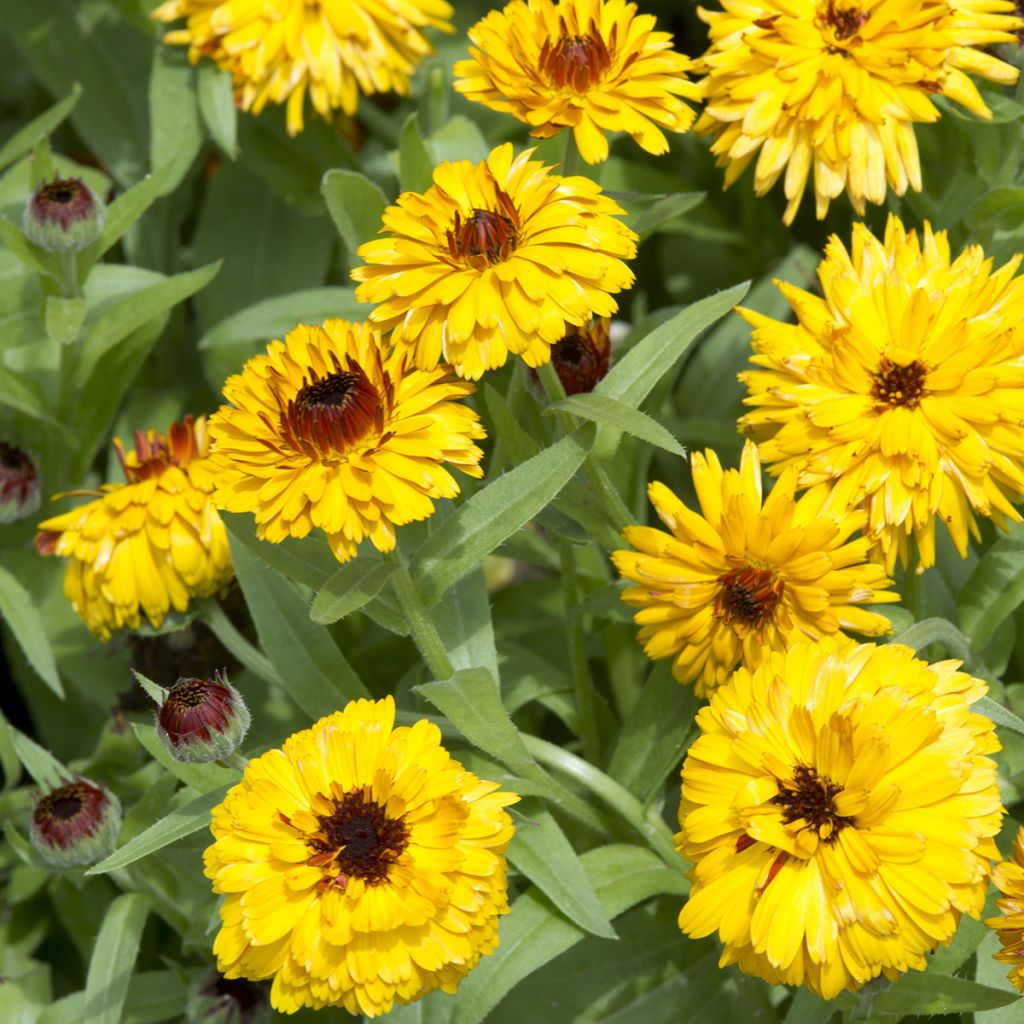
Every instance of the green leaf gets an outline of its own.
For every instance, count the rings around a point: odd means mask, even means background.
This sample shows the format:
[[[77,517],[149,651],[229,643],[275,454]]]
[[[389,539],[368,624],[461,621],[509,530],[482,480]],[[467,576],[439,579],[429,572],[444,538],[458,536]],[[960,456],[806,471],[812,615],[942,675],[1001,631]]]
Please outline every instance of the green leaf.
[[[15,786],[21,776],[21,763],[14,745],[14,731],[3,714],[0,710],[0,768],[3,772],[3,784],[0,792],[6,793]]]
[[[63,698],[64,692],[54,658],[43,618],[36,602],[15,576],[0,566],[0,615],[6,622],[33,669],[54,693]]]
[[[749,288],[749,281],[701,300],[682,310],[670,320],[656,328],[641,340],[619,361],[596,387],[594,393],[616,399],[635,409],[639,406],[663,376],[674,369],[679,360],[699,334],[724,316],[743,299]]]
[[[132,723],[132,729],[136,737],[145,750],[168,772],[198,793],[204,794],[218,788],[233,784],[238,778],[236,771],[214,763],[202,764],[192,764],[176,760],[170,755],[157,735],[154,726],[137,723]]]
[[[359,246],[376,236],[381,228],[381,218],[388,201],[380,187],[358,172],[348,170],[336,169],[327,172],[322,179],[322,193],[329,212],[346,245],[350,258],[354,259]]]
[[[437,162],[464,160],[479,162],[486,159],[491,149],[476,122],[460,114],[454,116],[430,136],[430,144]]]
[[[0,241],[24,265],[41,274],[56,279],[58,275],[56,268],[56,257],[30,242],[19,228],[0,216]]]
[[[528,775],[538,773],[539,767],[527,751],[522,739],[502,703],[496,681],[486,669],[477,668],[459,670],[448,680],[432,682],[415,687],[415,691],[439,709],[469,742],[518,773]]]
[[[482,668],[487,670],[495,681],[500,682],[500,677],[490,605],[482,564],[478,566],[447,591],[432,611],[432,617],[452,665],[456,669]]]
[[[876,995],[872,1003],[872,1013],[891,1015],[895,1017],[978,1012],[1007,1005],[1019,999],[1018,994],[994,988],[961,978],[927,973],[909,972],[889,989]]]
[[[971,646],[979,650],[987,645],[1001,623],[1024,602],[1024,530],[1014,527],[1009,535],[1001,537],[987,549],[961,592],[957,605],[959,623]]]
[[[46,301],[45,312],[45,326],[48,337],[60,346],[74,343],[77,339],[86,315],[86,301],[81,298],[66,298],[58,296],[49,296]]]
[[[40,139],[50,135],[65,119],[74,108],[82,94],[81,86],[76,82],[67,96],[33,119],[26,125],[16,131],[0,149],[0,170],[4,169],[32,151]]]
[[[785,1017],[784,1024],[827,1024],[832,1017],[838,1010],[834,1003],[823,999],[806,988],[798,988],[794,994],[793,1001]]]
[[[642,241],[649,237],[668,223],[697,206],[707,197],[705,192],[689,192],[650,197],[654,201],[627,222],[638,235]]]
[[[21,763],[39,787],[50,789],[59,787],[72,776],[66,768],[49,752],[19,730],[11,727],[10,731],[14,750]]]
[[[167,695],[167,691],[135,669],[132,669],[132,673],[138,683],[159,708],[162,707]]]
[[[484,556],[492,551],[546,507],[576,473],[593,442],[594,428],[589,425],[567,437],[493,481],[477,492],[430,534],[411,563],[411,575],[427,604],[432,605],[459,579],[474,568]]]
[[[204,122],[211,136],[221,150],[233,161],[239,154],[237,138],[237,112],[230,72],[221,69],[210,61],[200,63],[198,70],[198,96],[199,108]]]
[[[291,583],[266,572],[250,550],[231,536],[230,540],[236,575],[243,591],[263,648],[282,680],[286,691],[303,711],[314,720],[343,707],[349,700],[369,696],[368,690],[343,655],[326,629],[310,620],[308,606]]]
[[[590,393],[570,396],[546,408],[544,413],[550,415],[560,411],[591,421],[616,428],[675,455],[685,457],[685,450],[667,429],[652,417],[625,403],[601,394]]]
[[[398,569],[398,565],[390,562],[375,562],[367,560],[355,559],[337,569],[315,597],[309,614],[315,623],[330,624],[360,609],[378,595]]]
[[[969,658],[971,653],[969,640],[952,623],[945,619],[934,617],[921,620],[902,632],[891,638],[890,642],[910,647],[917,651],[932,643],[939,642],[955,657],[965,660]]]
[[[143,929],[149,908],[147,898],[140,893],[126,893],[117,897],[110,905],[97,936],[87,975],[85,991],[85,1019],[92,1024],[120,1024],[133,965],[136,959]]]
[[[66,440],[73,440],[74,436],[66,426],[48,414],[46,401],[33,383],[10,370],[0,366],[0,406],[5,406],[40,422],[63,436]]]
[[[149,84],[150,135],[149,150],[150,166],[155,169],[163,167],[180,154],[189,153],[189,165],[199,152],[203,139],[194,81],[195,72],[184,51],[176,47],[158,46],[153,50],[153,61]]]
[[[180,1021],[188,993],[186,984],[178,970],[136,972],[130,977],[121,1024],[155,1024],[171,1020]],[[82,1024],[86,1019],[86,993],[79,991],[64,997],[50,1004],[39,1017],[35,1024]]]
[[[418,114],[413,113],[406,120],[401,131],[399,151],[399,180],[403,191],[423,192],[431,186],[433,178],[434,159],[420,129]]]
[[[991,698],[986,696],[974,703],[971,708],[997,724],[1024,736],[1024,721],[1011,711]]]
[[[508,851],[508,857],[518,870],[528,878],[574,923],[587,931],[604,938],[616,939],[617,935],[601,905],[576,853],[552,815],[538,803],[532,801],[528,809],[516,815],[516,832]]]
[[[228,787],[226,783],[209,792],[201,794],[186,804],[174,810],[85,872],[87,875],[104,874],[127,866],[182,838],[209,827],[212,809],[221,802]]]
[[[587,933],[559,914],[534,887],[515,900],[510,916],[501,924],[501,944],[495,953],[484,959],[461,983],[452,1024],[479,1024],[517,983],[583,939]],[[653,853],[635,846],[617,845],[602,847],[583,854],[580,860],[606,914],[612,919],[640,902],[660,893],[681,895],[682,872],[672,873]]]
[[[257,538],[253,516],[244,514],[220,513],[233,542],[242,544],[263,563],[292,580],[314,590],[322,588],[332,576],[337,564],[325,539],[315,535],[300,539],[291,537],[275,545]]]

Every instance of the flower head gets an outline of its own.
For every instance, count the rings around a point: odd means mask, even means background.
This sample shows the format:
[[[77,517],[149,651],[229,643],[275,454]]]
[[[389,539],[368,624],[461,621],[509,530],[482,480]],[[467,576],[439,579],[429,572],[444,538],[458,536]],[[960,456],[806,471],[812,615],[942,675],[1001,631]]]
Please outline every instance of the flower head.
[[[428,27],[451,33],[452,7],[446,0],[168,0],[153,12],[153,17],[168,23],[186,17],[186,27],[166,33],[164,42],[187,45],[192,63],[208,56],[232,75],[238,107],[258,114],[268,102],[287,105],[287,130],[292,136],[303,130],[303,106],[307,91],[316,111],[327,120],[339,109],[350,116],[355,113],[360,92],[366,95],[391,91],[408,95],[410,77],[421,59],[434,51],[423,31]]]
[[[866,201],[883,203],[887,184],[899,195],[922,186],[914,123],[938,121],[941,113],[929,96],[937,94],[959,103],[981,118],[992,117],[969,73],[1003,84],[1015,83],[1019,71],[982,49],[993,43],[1014,41],[1024,21],[1014,16],[1012,0],[820,0],[721,0],[723,11],[698,10],[709,26],[710,47],[696,66],[707,73],[702,82],[706,105],[695,131],[715,136],[712,151],[726,171],[727,188],[757,156],[754,187],[758,195],[766,194],[785,171],[786,223],[793,221],[812,168],[818,218],[824,217],[831,200],[846,190],[856,211],[863,216]]]
[[[746,443],[739,470],[723,470],[714,451],[692,455],[693,477],[701,512],[691,510],[661,483],[651,483],[648,493],[662,522],[670,532],[641,526],[628,527],[623,536],[638,551],[616,551],[612,557],[621,574],[638,585],[622,591],[623,601],[640,608],[635,617],[646,652],[651,658],[673,658],[673,673],[680,682],[695,681],[698,696],[713,692],[740,663],[753,669],[772,651],[784,651],[796,641],[850,630],[873,637],[891,631],[888,619],[857,605],[898,600],[880,567],[866,562],[869,540],[850,537],[866,523],[862,511],[823,516],[820,498],[806,495],[795,501],[796,473],[786,473],[763,500],[761,470],[756,446]]]
[[[590,393],[609,371],[611,348],[609,335],[610,321],[608,317],[598,317],[578,326],[568,324],[564,335],[551,349],[551,361],[567,395]]]
[[[245,364],[242,373],[228,378],[223,391],[229,403],[211,418],[210,431],[215,443],[214,461],[218,469],[216,501],[231,512],[255,512],[258,536],[273,543],[323,529],[338,561],[351,559],[364,536],[381,552],[395,546],[394,526],[428,518],[434,511],[433,499],[455,497],[460,488],[443,464],[450,463],[471,477],[482,477],[482,452],[473,441],[485,435],[475,411],[458,401],[473,392],[472,385],[452,379],[446,366],[426,371],[408,370],[402,353],[385,351],[380,335],[370,324],[328,319],[322,327],[300,325]]]
[[[555,176],[527,150],[514,160],[511,143],[496,148],[483,163],[442,163],[434,172],[434,184],[423,194],[406,192],[383,215],[385,237],[366,243],[357,251],[367,265],[353,269],[359,301],[381,304],[369,315],[383,330],[392,330],[391,341],[423,370],[433,368],[443,357],[461,376],[476,380],[487,370],[503,365],[509,352],[521,355],[531,367],[548,362],[552,345],[564,337],[566,322],[578,327],[593,317],[609,316],[619,308],[612,294],[632,285],[633,275],[622,260],[636,255],[636,235],[613,215],[625,212],[588,178]]]
[[[188,1024],[269,1024],[271,1011],[265,986],[242,979],[228,979],[214,971],[214,977],[198,977],[190,987],[185,1008],[185,1018]]]
[[[996,902],[1002,916],[987,919],[985,924],[997,931],[1002,947],[1001,951],[993,955],[996,960],[1010,965],[1009,978],[1015,988],[1024,993],[1024,825],[1017,832],[1012,859],[997,864],[993,873],[993,883],[1003,897]]]
[[[251,720],[249,711],[237,690],[218,672],[214,672],[214,679],[182,678],[168,691],[156,715],[156,731],[168,752],[177,760],[193,763],[207,763],[227,757],[237,749],[248,730]]]
[[[637,5],[623,0],[514,0],[501,11],[491,11],[469,31],[471,59],[455,64],[456,90],[497,111],[508,112],[531,126],[534,138],[550,138],[563,128],[571,128],[582,157],[592,165],[608,158],[607,132],[626,131],[644,150],[657,155],[668,151],[668,143],[661,129],[684,133],[694,120],[694,112],[681,99],[699,100],[700,88],[684,76],[691,66],[689,59],[673,50],[671,33],[654,31],[655,17],[637,14]]]
[[[203,416],[194,422],[190,416],[171,425],[166,437],[153,430],[135,433],[135,450],[126,452],[118,438],[114,442],[127,484],[106,484],[99,492],[85,492],[96,500],[40,523],[35,547],[44,555],[56,554],[68,558],[63,591],[92,633],[107,641],[115,628],[139,629],[143,615],[157,629],[171,610],[184,613],[192,600],[217,596],[232,581],[233,571],[225,528],[212,502],[213,469],[207,457],[208,440]]]
[[[80,178],[56,179],[52,181],[40,183],[35,189],[24,212],[24,230],[30,241],[49,251],[56,252],[78,251],[89,245],[100,235],[105,218],[105,205]]]
[[[30,822],[30,839],[33,846],[45,861],[54,867],[63,868],[94,863],[106,855],[112,848],[120,831],[121,809],[118,799],[105,788],[79,777],[39,795],[34,806]]]
[[[441,746],[439,729],[424,719],[409,727],[394,728],[394,700],[355,701],[250,763],[242,780],[213,812],[214,843],[205,853],[206,873],[224,899],[220,911],[222,927],[213,947],[221,971],[229,978],[273,978],[271,1002],[279,1012],[336,1005],[370,1017],[389,1011],[394,1001],[408,1003],[437,988],[453,993],[462,977],[498,944],[498,916],[507,912],[505,851],[514,831],[504,807],[519,798],[469,773]]]
[[[770,654],[754,672],[741,667],[696,716],[700,733],[684,761],[677,847],[693,863],[691,896],[679,916],[680,929],[695,939],[717,931],[724,945],[720,965],[737,963],[744,972],[774,983],[804,985],[826,999],[857,988],[883,972],[891,980],[907,969],[925,969],[927,953],[951,941],[962,913],[981,914],[1002,815],[995,762],[987,756],[1000,748],[991,721],[969,709],[987,691],[984,682],[957,671],[958,662],[925,663],[901,645],[855,645],[843,638],[827,638]]]
[[[993,519],[998,526],[1022,519],[1011,503],[1024,491],[1024,423],[1019,412],[1024,398],[1024,278],[1014,276],[1020,255],[995,271],[978,245],[967,248],[953,261],[945,232],[934,233],[926,223],[921,240],[891,215],[882,242],[862,224],[854,225],[851,252],[833,236],[818,271],[823,297],[779,283],[799,322],[789,325],[750,311],[740,311],[753,326],[754,363],[764,368],[740,375],[750,390],[745,403],[756,408],[741,419],[741,428],[764,440],[759,449],[774,473],[796,468],[799,488],[810,487],[828,513],[862,505],[868,513],[867,531],[890,572],[898,555],[906,565],[913,536],[922,569],[934,564],[935,520],[941,517],[961,555],[966,553],[968,531],[977,536],[974,512]]]
[[[0,524],[9,524],[28,517],[36,511],[40,502],[40,492],[38,471],[34,462],[26,452],[16,445],[0,440]]]

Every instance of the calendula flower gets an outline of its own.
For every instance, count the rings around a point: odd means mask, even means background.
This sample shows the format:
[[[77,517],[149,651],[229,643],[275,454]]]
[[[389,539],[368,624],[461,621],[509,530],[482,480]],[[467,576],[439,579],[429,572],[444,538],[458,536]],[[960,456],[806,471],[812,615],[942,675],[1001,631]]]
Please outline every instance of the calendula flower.
[[[220,907],[222,927],[213,945],[219,968],[227,978],[273,979],[270,1002],[280,1012],[335,1005],[372,1017],[438,989],[453,993],[462,977],[498,945],[498,916],[507,912],[505,851],[515,829],[503,808],[519,798],[465,770],[441,745],[439,728],[423,719],[410,727],[394,728],[395,708],[391,696],[379,701],[357,700],[249,763],[242,780],[213,812],[214,843],[205,852],[206,874],[225,898]]]
[[[232,74],[237,106],[257,114],[269,103],[286,104],[288,134],[295,135],[303,130],[303,106],[307,92],[316,111],[327,120],[337,110],[354,115],[360,93],[365,95],[393,91],[407,96],[410,77],[423,57],[434,51],[423,31],[428,27],[451,33],[452,7],[446,0],[166,0],[151,16],[165,22],[186,18],[186,27],[166,33],[165,43],[187,45],[193,64],[207,56]]]
[[[1001,951],[993,955],[996,960],[1011,965],[1008,977],[1015,988],[1024,993],[1024,826],[1016,835],[1012,860],[1004,861],[996,865],[993,874],[993,883],[1003,897],[996,902],[1002,916],[987,919],[985,924],[997,931],[1002,947]]]
[[[685,132],[696,115],[681,99],[699,100],[701,88],[684,77],[692,65],[688,58],[674,51],[671,33],[655,31],[655,17],[637,14],[637,5],[623,0],[514,0],[501,11],[491,11],[469,31],[471,59],[454,64],[456,90],[494,110],[510,113],[531,126],[531,136],[548,139],[564,128],[570,128],[583,159],[592,164],[608,159],[607,132],[626,131],[647,152],[660,155],[669,149],[663,130]]]
[[[572,395],[592,392],[608,372],[611,352],[610,335],[610,321],[606,316],[589,320],[581,326],[567,325],[565,334],[551,349],[551,361],[567,395]]]
[[[300,325],[245,364],[241,374],[230,377],[223,388],[228,403],[211,418],[218,505],[232,512],[255,512],[258,537],[274,543],[322,528],[338,561],[350,560],[364,536],[381,552],[395,548],[395,526],[427,518],[434,512],[434,499],[455,497],[460,487],[443,465],[448,462],[470,476],[480,477],[482,453],[473,440],[485,436],[476,413],[457,400],[472,394],[473,385],[452,378],[446,366],[426,371],[408,370],[402,352],[386,353],[379,333],[369,324],[327,319],[323,327]]]
[[[118,438],[114,443],[127,484],[107,484],[99,491],[75,492],[95,497],[92,502],[41,522],[35,545],[42,555],[56,554],[68,559],[64,582],[64,593],[92,633],[107,641],[115,628],[139,629],[143,616],[157,629],[171,610],[184,613],[192,600],[220,595],[234,577],[225,528],[211,499],[214,471],[207,457],[208,441],[203,416],[193,422],[191,416],[172,424],[166,437],[153,430],[135,433],[135,450],[126,452]]]
[[[614,216],[625,212],[588,178],[557,176],[526,152],[514,159],[511,143],[496,148],[485,162],[443,162],[434,172],[434,184],[423,194],[404,192],[383,214],[384,238],[365,243],[357,252],[367,265],[353,269],[359,302],[380,303],[370,316],[421,369],[432,369],[443,357],[461,376],[476,380],[487,370],[503,365],[509,352],[520,355],[533,367],[549,361],[551,348],[565,334],[566,322],[577,327],[593,317],[609,316],[619,308],[612,294],[632,285],[634,275],[621,260],[635,256],[637,236]]]
[[[697,133],[714,135],[712,151],[724,168],[727,188],[756,157],[754,187],[759,196],[769,191],[785,170],[786,224],[792,222],[813,169],[817,217],[824,217],[831,200],[846,190],[856,211],[863,216],[866,201],[883,203],[887,184],[899,195],[922,186],[914,123],[938,121],[941,113],[930,97],[941,94],[986,120],[992,116],[969,74],[1007,85],[1017,81],[1018,70],[982,49],[994,43],[1014,41],[1023,21],[1015,15],[1012,0],[771,0],[721,0],[723,11],[697,10],[709,27],[710,47],[696,66],[707,74],[701,82],[707,104],[696,126]]]
[[[843,637],[796,644],[786,653],[772,652],[754,672],[741,667],[696,716],[700,733],[684,761],[677,847],[693,864],[691,894],[680,915],[679,928],[694,939],[717,932],[724,945],[720,966],[737,963],[742,971],[776,984],[804,985],[825,999],[861,986],[881,973],[892,980],[905,970],[926,968],[928,953],[952,940],[962,913],[978,917],[983,907],[1002,814],[995,763],[988,755],[999,749],[992,721],[969,709],[988,689],[983,682],[957,670],[959,662],[925,663],[902,645],[855,645]]]
[[[898,556],[907,565],[911,536],[916,540],[920,569],[934,564],[935,519],[943,519],[961,556],[966,553],[968,531],[977,536],[974,512],[990,518],[999,526],[1022,519],[1011,503],[1024,491],[1024,373],[1024,279],[1014,276],[1021,258],[1018,254],[995,272],[979,246],[970,246],[952,261],[947,236],[925,224],[922,240],[891,215],[881,242],[862,224],[854,225],[851,253],[833,236],[819,269],[822,297],[779,282],[798,323],[783,323],[751,311],[739,311],[753,326],[754,363],[763,368],[740,375],[750,389],[746,404],[757,408],[740,419],[741,428],[764,440],[759,450],[773,473],[796,467],[799,488],[809,487],[830,514],[859,504],[868,511],[867,531],[890,573]]]
[[[680,683],[695,682],[697,695],[705,696],[721,685],[739,663],[753,669],[772,651],[784,651],[796,641],[832,634],[844,629],[874,637],[891,631],[887,618],[858,605],[897,601],[900,596],[885,589],[891,584],[880,567],[866,562],[870,541],[851,536],[865,525],[866,516],[862,511],[823,516],[821,495],[807,495],[795,500],[796,472],[785,473],[763,500],[761,469],[756,446],[746,443],[739,470],[723,470],[714,451],[692,454],[693,478],[701,513],[691,510],[662,483],[652,483],[647,492],[667,531],[635,525],[624,530],[624,537],[637,551],[618,551],[611,555],[622,576],[638,585],[622,591],[623,600],[639,609],[635,617],[649,658],[673,658],[673,674]]]

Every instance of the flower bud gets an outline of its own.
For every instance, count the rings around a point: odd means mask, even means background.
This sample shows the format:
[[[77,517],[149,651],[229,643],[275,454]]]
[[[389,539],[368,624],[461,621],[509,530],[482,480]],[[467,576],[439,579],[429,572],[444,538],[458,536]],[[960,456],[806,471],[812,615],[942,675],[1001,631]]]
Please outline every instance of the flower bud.
[[[33,810],[30,826],[30,839],[34,848],[48,864],[60,868],[91,864],[106,856],[113,847],[121,827],[121,807],[116,797],[106,789],[80,776],[73,780],[40,795]]]
[[[10,443],[0,440],[0,524],[9,524],[32,515],[40,504],[40,492],[38,472],[31,458],[21,449]]]
[[[214,978],[203,978],[198,986],[194,985],[189,993],[186,1004],[185,1019],[191,1024],[262,1024],[270,1019],[270,1007],[265,986],[243,979],[228,979],[218,973]]]
[[[225,758],[236,750],[250,727],[250,714],[240,695],[222,674],[215,672],[213,680],[182,678],[169,690],[156,718],[157,732],[169,753],[177,760],[192,763],[206,763]]]
[[[51,252],[65,252],[81,250],[90,244],[101,234],[105,216],[105,205],[80,178],[54,179],[37,186],[26,208],[24,218],[24,232],[31,242]]]
[[[579,327],[568,325],[566,335],[552,347],[552,362],[567,395],[572,395],[591,392],[597,384],[608,372],[610,357],[609,318],[596,317]]]

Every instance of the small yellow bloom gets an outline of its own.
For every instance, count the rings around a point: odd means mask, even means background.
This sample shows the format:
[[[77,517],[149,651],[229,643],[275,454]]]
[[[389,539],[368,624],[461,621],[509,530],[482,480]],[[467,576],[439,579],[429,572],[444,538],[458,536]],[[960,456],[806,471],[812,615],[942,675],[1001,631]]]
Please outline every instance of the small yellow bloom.
[[[695,113],[679,98],[700,99],[700,88],[684,77],[691,66],[689,59],[673,50],[671,33],[654,31],[655,17],[637,14],[637,5],[623,0],[562,0],[557,5],[550,0],[514,0],[501,11],[492,11],[469,31],[471,59],[458,62],[454,68],[456,90],[497,111],[510,113],[531,126],[534,138],[550,138],[563,128],[571,128],[582,158],[592,165],[608,159],[607,132],[626,131],[645,151],[658,155],[668,151],[668,142],[661,129],[682,133],[690,127]]]
[[[1003,896],[996,903],[1003,916],[986,919],[985,924],[997,931],[1002,947],[1001,951],[993,955],[996,960],[1011,965],[1008,977],[1016,989],[1024,993],[1024,825],[1016,835],[1013,860],[1004,861],[996,865],[993,874],[993,883]]]
[[[800,488],[810,488],[830,514],[862,504],[868,513],[867,532],[890,573],[898,556],[907,565],[911,536],[916,540],[921,570],[935,563],[935,519],[943,519],[961,556],[966,554],[968,530],[976,536],[975,511],[1004,527],[1007,520],[1022,521],[1012,504],[1024,491],[1024,278],[1014,275],[1022,258],[1018,255],[996,271],[979,246],[970,246],[952,261],[946,234],[925,225],[922,240],[891,215],[882,242],[862,224],[854,225],[851,252],[833,235],[819,269],[823,297],[779,283],[799,322],[781,323],[752,311],[739,311],[753,326],[754,363],[765,369],[742,373],[750,393],[745,403],[756,408],[741,419],[739,426],[761,440],[760,452],[775,474],[795,467]]]
[[[63,591],[92,633],[107,641],[115,628],[139,629],[143,614],[154,628],[159,628],[170,610],[185,613],[191,600],[215,596],[223,591],[234,577],[225,528],[212,502],[213,469],[207,457],[208,441],[204,418],[172,424],[166,437],[153,431],[135,433],[135,450],[126,453],[118,438],[114,442],[127,484],[106,484],[100,492],[86,492],[97,500],[42,522],[35,542],[39,552],[68,558]]]
[[[593,317],[609,316],[619,308],[611,294],[631,286],[635,277],[622,260],[635,257],[637,236],[614,216],[625,212],[586,177],[560,177],[525,152],[514,159],[511,143],[496,148],[484,163],[444,162],[434,172],[434,183],[424,194],[405,192],[383,215],[385,237],[365,243],[357,252],[367,265],[353,269],[359,301],[379,304],[369,316],[383,331],[392,330],[391,341],[422,369],[432,369],[443,358],[461,376],[475,381],[487,370],[502,366],[511,351],[533,367],[550,361],[551,347],[565,335],[566,323],[579,326]]]
[[[475,412],[458,400],[474,392],[471,384],[453,379],[444,365],[427,372],[407,369],[402,353],[387,353],[373,325],[328,319],[322,327],[300,325],[245,364],[241,374],[230,377],[223,388],[227,404],[210,419],[217,506],[232,512],[255,512],[258,537],[274,543],[322,528],[338,561],[351,559],[365,536],[382,552],[395,548],[394,526],[428,518],[434,511],[433,499],[455,497],[460,487],[443,465],[448,462],[473,478],[482,476],[482,451],[472,442],[485,435]]]
[[[986,119],[992,115],[968,74],[1007,85],[1017,81],[1018,71],[983,49],[996,42],[1016,42],[1016,31],[1024,24],[1008,0],[800,0],[721,0],[723,11],[698,10],[709,26],[710,47],[696,66],[707,73],[701,84],[707,104],[695,131],[715,136],[712,151],[726,170],[726,188],[757,158],[754,186],[758,196],[767,193],[785,171],[786,223],[793,221],[812,170],[818,218],[823,218],[831,201],[846,190],[856,211],[863,216],[866,202],[883,203],[887,184],[900,196],[909,187],[921,191],[921,170],[913,124],[936,122],[941,114],[929,95],[942,95]]]
[[[893,980],[903,971],[925,969],[928,953],[952,940],[961,914],[981,915],[1002,814],[995,763],[988,755],[1000,749],[992,721],[969,709],[988,689],[983,682],[957,670],[959,662],[924,663],[903,645],[855,645],[844,638],[827,638],[770,654],[754,672],[741,667],[696,717],[701,732],[684,761],[677,847],[693,865],[691,894],[678,919],[681,930],[694,939],[717,932],[724,946],[719,965],[738,964],[741,970],[774,984],[804,985],[825,999],[858,988],[881,973]]]
[[[423,32],[427,26],[451,33],[452,6],[444,0],[166,0],[151,16],[168,23],[186,17],[186,27],[166,33],[166,43],[187,45],[193,64],[207,56],[232,74],[239,108],[258,114],[268,102],[287,105],[287,131],[294,136],[303,130],[303,106],[307,91],[316,111],[327,120],[336,109],[354,115],[360,93],[367,95],[392,91],[408,96],[410,77],[421,59],[434,51]]]
[[[280,1012],[337,1005],[372,1018],[439,988],[452,994],[465,974],[498,946],[498,916],[507,912],[505,851],[515,829],[503,808],[519,799],[469,772],[442,747],[439,728],[423,719],[410,727],[394,728],[395,705],[390,696],[380,701],[357,700],[249,763],[243,778],[212,813],[214,842],[205,852],[206,874],[225,898],[220,907],[221,929],[213,945],[219,968],[227,978],[272,979],[271,1004]]]
[[[796,472],[786,473],[763,500],[760,462],[755,445],[746,443],[739,470],[723,470],[714,451],[692,455],[693,479],[701,511],[693,512],[663,484],[653,482],[647,491],[660,519],[670,532],[641,526],[628,527],[623,536],[638,551],[616,551],[612,557],[622,576],[638,585],[622,591],[623,600],[639,609],[635,617],[649,658],[673,658],[673,673],[679,682],[695,682],[698,696],[706,696],[720,686],[740,663],[753,669],[772,651],[785,651],[794,641],[831,634],[843,629],[874,637],[891,631],[888,619],[857,605],[898,601],[881,567],[865,563],[870,541],[850,536],[863,526],[867,517],[861,511],[834,516],[822,515],[820,497],[794,498]]]

